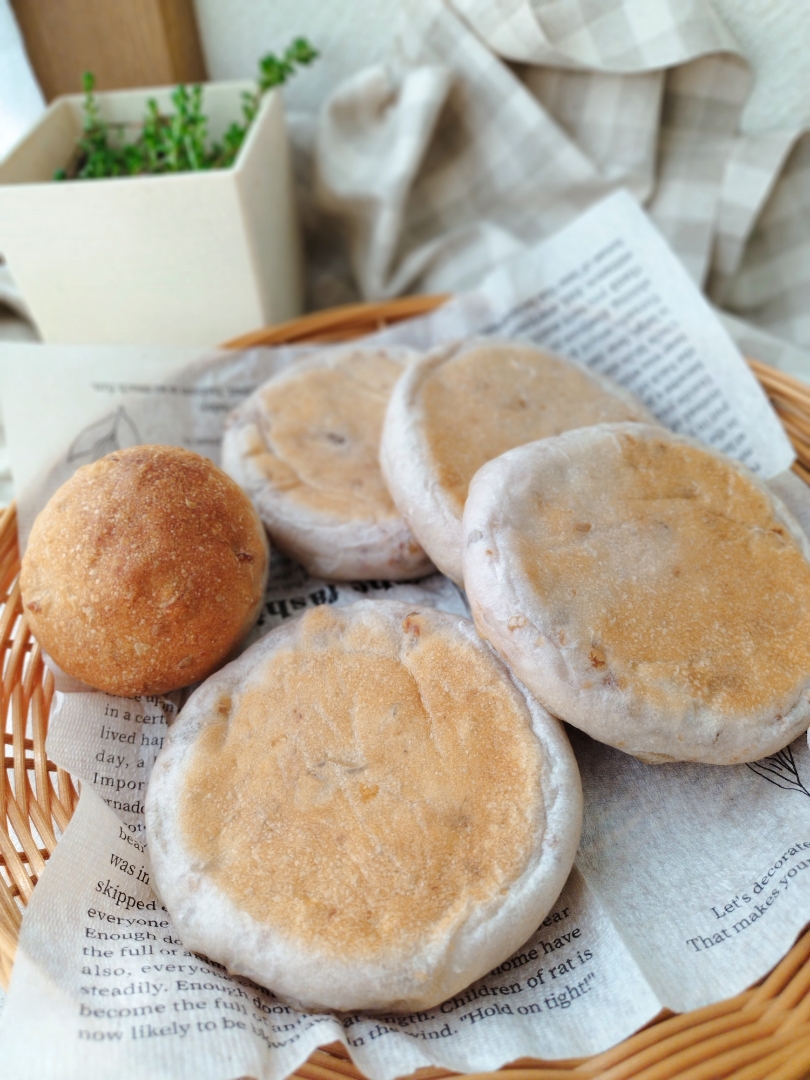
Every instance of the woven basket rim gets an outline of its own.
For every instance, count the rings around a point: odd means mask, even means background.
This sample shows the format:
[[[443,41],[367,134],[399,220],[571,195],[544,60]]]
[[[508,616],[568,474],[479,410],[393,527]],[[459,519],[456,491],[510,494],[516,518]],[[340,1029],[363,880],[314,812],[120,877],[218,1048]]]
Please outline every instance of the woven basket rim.
[[[810,933],[804,933],[775,969],[755,988],[709,1007],[678,1016],[664,1011],[638,1032],[594,1058],[549,1062],[524,1058],[487,1075],[508,1080],[558,1080],[571,1076],[656,1080],[687,1075],[693,1080],[711,1080],[716,1076],[799,1078],[810,1073]],[[0,646],[3,662],[0,689],[4,719],[4,768],[0,776],[0,985],[8,985],[24,908],[49,857],[77,805],[78,793],[70,776],[46,758],[45,739],[54,681],[26,624],[19,593],[16,511],[13,503],[0,514]],[[344,305],[241,336],[226,343],[227,348],[299,343],[318,344],[352,340],[398,321],[430,312],[446,301],[445,295],[407,297],[385,302]],[[799,458],[793,470],[810,483],[810,386],[757,361],[748,361],[781,418]],[[316,1050],[294,1075],[302,1080],[358,1080],[362,1077],[340,1043]],[[453,1074],[443,1068],[419,1069],[420,1080],[436,1080]]]

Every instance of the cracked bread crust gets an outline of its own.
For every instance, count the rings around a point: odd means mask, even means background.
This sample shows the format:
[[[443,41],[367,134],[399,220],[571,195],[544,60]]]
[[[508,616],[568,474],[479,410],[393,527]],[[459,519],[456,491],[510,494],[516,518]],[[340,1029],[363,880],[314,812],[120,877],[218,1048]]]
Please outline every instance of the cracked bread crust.
[[[150,781],[146,813],[154,880],[185,943],[307,1008],[405,1010],[430,1008],[483,974],[526,941],[555,901],[573,863],[581,825],[581,795],[577,767],[562,728],[521,688],[466,618],[390,601],[362,601],[341,610],[323,606],[273,631],[196,691],[173,726]]]
[[[275,543],[314,575],[333,580],[389,579],[406,580],[431,573],[433,566],[395,506],[382,477],[379,464],[379,444],[384,414],[392,388],[414,354],[409,350],[343,347],[305,359],[269,380],[227,418],[222,450],[222,466],[248,493]]]
[[[26,615],[35,638],[63,671],[107,693],[125,696],[168,692],[206,677],[246,635],[260,613],[270,554],[265,531],[245,493],[207,458],[177,447],[147,444],[116,452],[80,469],[56,492],[35,522],[22,563],[21,588]]]
[[[516,446],[590,424],[624,420],[654,423],[654,417],[625,389],[601,375],[522,342],[475,338],[436,348],[409,367],[393,391],[385,418],[380,453],[381,466],[396,504],[437,567],[459,585],[463,584],[462,549],[462,515],[470,481],[481,465]]]
[[[756,760],[779,750],[807,728],[810,717],[810,544],[798,525],[779,500],[742,465],[690,439],[642,424],[612,424],[583,429],[515,449],[481,469],[472,483],[464,517],[464,573],[476,627],[550,711],[598,739],[650,762],[682,760],[727,764]]]

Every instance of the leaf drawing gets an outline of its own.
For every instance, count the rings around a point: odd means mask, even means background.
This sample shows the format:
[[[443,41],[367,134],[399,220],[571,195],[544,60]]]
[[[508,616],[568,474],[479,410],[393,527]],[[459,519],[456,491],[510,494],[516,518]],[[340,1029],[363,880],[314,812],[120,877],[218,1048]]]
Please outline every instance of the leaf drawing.
[[[68,451],[67,462],[71,463],[84,459],[90,462],[95,461],[116,450],[123,449],[140,444],[142,440],[134,423],[121,405],[114,412],[88,426],[75,438]]]
[[[758,761],[747,763],[749,769],[769,782],[782,789],[802,792],[810,798],[810,793],[802,782],[790,746],[788,746],[776,754]]]

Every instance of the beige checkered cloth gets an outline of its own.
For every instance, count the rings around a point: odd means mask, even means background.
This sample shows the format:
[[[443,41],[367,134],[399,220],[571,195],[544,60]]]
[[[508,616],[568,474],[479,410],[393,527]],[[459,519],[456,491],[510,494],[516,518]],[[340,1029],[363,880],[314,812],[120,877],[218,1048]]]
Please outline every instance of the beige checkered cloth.
[[[810,137],[795,129],[748,137],[738,133],[739,118],[751,87],[751,76],[734,40],[704,0],[403,0],[395,56],[345,82],[326,104],[315,133],[315,195],[309,221],[322,238],[335,220],[348,235],[351,264],[360,295],[373,300],[406,292],[456,290],[472,287],[494,265],[557,230],[593,202],[620,186],[637,195],[695,280],[718,306],[760,330],[761,347],[774,363],[780,360],[779,343],[761,332],[810,348]],[[747,328],[731,322],[739,340]]]

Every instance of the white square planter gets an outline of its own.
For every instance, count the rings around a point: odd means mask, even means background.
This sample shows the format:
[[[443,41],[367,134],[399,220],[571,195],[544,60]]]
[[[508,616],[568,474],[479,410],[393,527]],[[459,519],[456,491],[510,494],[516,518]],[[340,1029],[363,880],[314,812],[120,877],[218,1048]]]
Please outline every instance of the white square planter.
[[[82,95],[65,96],[54,101],[39,122],[0,164],[0,248],[46,343],[215,344],[258,327],[294,317],[301,312],[302,268],[290,163],[281,93],[266,93],[233,168],[155,176],[54,182],[53,171],[68,164],[82,126]],[[104,120],[139,123],[145,115],[147,98],[156,97],[162,112],[171,111],[170,88],[97,94]],[[242,82],[206,85],[203,105],[209,120],[209,135],[218,139],[231,121],[241,118],[241,93],[254,85]]]

